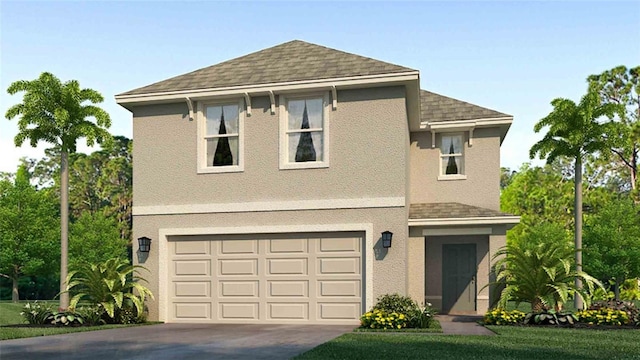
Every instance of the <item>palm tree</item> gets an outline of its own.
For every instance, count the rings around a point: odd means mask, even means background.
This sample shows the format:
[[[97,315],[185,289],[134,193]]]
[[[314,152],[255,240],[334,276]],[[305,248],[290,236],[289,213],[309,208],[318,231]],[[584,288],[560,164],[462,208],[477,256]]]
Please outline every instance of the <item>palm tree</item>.
[[[61,240],[60,307],[66,309],[69,304],[69,296],[66,291],[68,240],[68,180],[69,176],[68,167],[68,155],[75,152],[78,139],[84,137],[88,146],[93,146],[96,142],[100,144],[112,138],[107,129],[112,124],[108,113],[99,107],[92,105],[103,101],[102,95],[93,89],[81,89],[78,81],[73,80],[63,83],[51,73],[43,72],[39,78],[31,81],[22,80],[11,83],[7,91],[12,95],[24,91],[23,102],[10,107],[5,115],[8,120],[19,117],[18,123],[19,131],[14,140],[16,148],[20,146],[28,139],[32,147],[36,147],[39,141],[43,141],[59,146],[61,150],[60,161],[61,178],[60,183]],[[94,122],[87,118],[96,118]],[[92,104],[83,105],[87,101]]]
[[[546,158],[548,164],[552,163],[556,158],[564,156],[575,160],[574,190],[575,196],[574,201],[575,251],[576,272],[580,273],[582,269],[582,166],[583,156],[609,149],[605,135],[610,124],[598,122],[601,117],[605,116],[612,118],[616,110],[616,106],[612,104],[602,104],[597,90],[594,86],[590,86],[587,93],[578,104],[569,99],[557,98],[552,101],[553,111],[534,125],[534,131],[537,133],[548,126],[548,131],[542,140],[533,145],[530,151],[530,159],[535,158],[537,154],[542,159]],[[580,310],[583,306],[580,297],[575,296],[575,307]],[[577,289],[582,289],[581,279],[576,276],[575,283]]]

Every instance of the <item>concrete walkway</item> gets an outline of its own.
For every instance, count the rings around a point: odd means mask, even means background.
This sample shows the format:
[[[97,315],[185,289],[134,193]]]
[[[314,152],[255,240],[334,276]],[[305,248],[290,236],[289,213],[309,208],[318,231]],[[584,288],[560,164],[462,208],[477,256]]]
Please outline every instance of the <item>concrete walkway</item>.
[[[495,333],[476,322],[482,320],[482,316],[460,315],[437,315],[436,318],[440,322],[444,335],[482,335],[487,336],[495,335]]]

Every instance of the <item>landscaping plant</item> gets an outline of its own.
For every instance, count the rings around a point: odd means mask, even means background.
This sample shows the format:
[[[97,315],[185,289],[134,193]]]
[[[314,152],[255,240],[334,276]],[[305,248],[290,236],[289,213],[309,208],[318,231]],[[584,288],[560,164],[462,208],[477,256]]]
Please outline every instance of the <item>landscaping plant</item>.
[[[73,309],[82,300],[104,309],[107,316],[107,322],[115,322],[122,319],[122,313],[129,311],[128,308],[135,309],[135,318],[142,318],[144,311],[144,301],[147,296],[153,298],[151,291],[141,283],[147,281],[138,275],[138,269],[146,269],[140,266],[130,265],[127,260],[117,258],[96,264],[82,264],[79,270],[70,272],[67,281],[67,291],[73,294],[69,304]],[[134,288],[137,293],[133,292]]]
[[[544,310],[537,313],[533,312],[526,315],[523,322],[526,325],[547,325],[568,326],[572,326],[578,321],[578,317],[572,313],[568,312],[560,312],[553,310]]]
[[[401,329],[407,326],[408,320],[406,316],[401,313],[393,312],[389,313],[384,310],[378,309],[374,309],[366,313],[361,316],[361,327],[365,328],[378,329]]]
[[[628,315],[625,311],[608,308],[602,308],[595,310],[585,310],[579,311],[575,314],[579,321],[591,325],[607,325],[618,326],[630,324],[630,320]]]
[[[435,312],[431,307],[431,303],[426,303],[424,307],[419,306],[414,300],[407,296],[403,296],[396,293],[394,294],[386,294],[379,297],[376,304],[373,308],[373,310],[379,310],[387,314],[395,313],[404,315],[406,318],[406,327],[411,328],[428,328],[433,320]]]
[[[40,303],[36,301],[33,303],[26,303],[23,310],[20,314],[28,324],[35,324],[39,325],[48,323],[51,316],[53,312],[51,305],[44,303]]]
[[[596,286],[602,288],[602,284],[596,279],[584,272],[573,270],[571,265],[574,250],[563,243],[551,242],[541,242],[535,245],[519,244],[509,244],[497,251],[493,258],[495,260],[494,267],[496,274],[496,281],[488,285],[504,286],[499,298],[499,308],[506,308],[507,302],[511,300],[530,303],[533,313],[538,313],[552,306],[557,310],[561,309],[563,304],[567,302],[571,295],[580,297],[587,305],[590,299],[588,294],[593,293]],[[574,278],[580,278],[587,289],[579,289],[574,286]]]
[[[514,310],[510,311],[502,309],[496,309],[488,311],[484,316],[482,321],[486,325],[514,325],[519,324],[523,322],[525,317],[525,313],[518,310]]]

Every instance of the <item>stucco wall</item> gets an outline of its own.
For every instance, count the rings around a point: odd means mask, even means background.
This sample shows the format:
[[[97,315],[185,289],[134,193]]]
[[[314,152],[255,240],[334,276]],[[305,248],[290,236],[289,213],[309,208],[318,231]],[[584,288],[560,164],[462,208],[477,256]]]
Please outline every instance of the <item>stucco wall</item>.
[[[408,141],[408,130],[404,86],[338,91],[338,107],[329,113],[330,133],[330,168],[279,170],[279,114],[271,115],[269,97],[252,97],[252,116],[245,116],[245,155],[244,172],[233,173],[197,174],[197,120],[189,121],[186,103],[133,107],[134,160],[133,187],[134,206],[255,202],[259,201],[391,197],[404,197],[406,192],[406,149]]]
[[[147,236],[153,239],[151,251],[146,259],[140,259],[134,256],[134,263],[143,265],[150,271],[142,273],[149,282],[149,287],[156,296],[156,300],[149,300],[147,304],[149,308],[149,319],[158,320],[159,282],[168,280],[158,278],[159,266],[168,266],[166,254],[159,255],[159,241],[163,241],[159,235],[159,229],[176,228],[226,228],[252,226],[285,226],[303,225],[313,229],[314,225],[368,223],[372,224],[373,247],[375,255],[370,258],[373,264],[373,272],[365,276],[372,276],[373,286],[371,297],[374,299],[383,294],[397,292],[402,294],[406,293],[406,241],[408,229],[406,225],[406,210],[402,207],[395,208],[361,209],[334,210],[259,212],[223,214],[162,215],[146,216],[134,216],[133,237]],[[380,233],[386,230],[392,231],[394,235],[392,248],[383,251],[379,243]],[[365,304],[365,308],[370,308],[373,304]],[[367,249],[362,250],[366,255]]]
[[[484,128],[474,130],[472,146],[469,146],[469,133],[465,131],[464,160],[464,171],[467,178],[463,180],[438,180],[440,159],[440,133],[436,134],[436,147],[431,148],[432,136],[430,132],[411,132],[410,163],[410,197],[411,203],[456,202],[495,210],[499,210],[500,150],[500,130],[496,128]]]

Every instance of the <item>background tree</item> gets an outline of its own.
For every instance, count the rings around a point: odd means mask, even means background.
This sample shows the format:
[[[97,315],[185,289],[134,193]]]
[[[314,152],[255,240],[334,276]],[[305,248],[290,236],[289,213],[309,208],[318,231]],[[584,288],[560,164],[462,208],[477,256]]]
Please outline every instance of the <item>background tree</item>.
[[[607,137],[609,148],[602,153],[606,159],[614,160],[628,171],[630,178],[629,183],[633,190],[638,190],[638,163],[640,159],[640,65],[629,69],[625,66],[619,66],[597,75],[588,76],[589,83],[596,88],[603,103],[617,106],[617,119],[613,122]]]
[[[620,198],[608,202],[595,214],[587,218],[585,229],[585,270],[598,279],[613,282],[615,299],[620,301],[620,286],[626,279],[640,277],[640,207],[634,205],[629,198]]]
[[[0,275],[12,281],[12,298],[14,302],[19,300],[19,281],[23,276],[38,275],[44,275],[54,271],[58,264],[57,260],[58,248],[56,238],[58,236],[56,222],[57,213],[55,200],[48,191],[37,191],[30,183],[29,174],[25,166],[21,166],[16,173],[14,181],[4,180],[0,184]]]
[[[534,129],[536,133],[545,128],[549,128],[543,139],[532,146],[529,153],[532,159],[538,155],[542,159],[546,159],[547,163],[551,163],[560,156],[566,156],[574,159],[574,167],[575,171],[574,180],[575,199],[574,204],[575,244],[575,259],[576,273],[582,272],[582,183],[583,159],[585,155],[594,153],[608,149],[608,145],[604,140],[604,135],[608,133],[608,126],[597,121],[604,116],[611,118],[616,110],[615,106],[611,104],[602,104],[596,87],[590,86],[587,93],[578,104],[569,99],[560,98],[554,99],[551,103],[553,107],[552,112],[535,124]],[[580,296],[575,296],[575,307],[581,310],[583,306]],[[582,286],[580,277],[576,277],[576,288],[581,290]]]
[[[107,141],[112,137],[107,130],[111,123],[109,115],[102,109],[92,104],[101,103],[103,99],[102,95],[93,89],[81,89],[78,81],[73,80],[63,83],[51,73],[43,72],[39,78],[31,81],[20,80],[12,83],[7,90],[9,94],[13,95],[19,92],[24,92],[23,102],[10,107],[6,113],[6,118],[10,120],[19,116],[18,125],[19,131],[14,140],[16,146],[20,146],[28,139],[32,147],[36,147],[39,141],[45,141],[60,146],[60,213],[61,219],[60,308],[67,308],[69,304],[69,294],[64,292],[66,288],[68,247],[68,182],[69,178],[68,155],[76,151],[76,143],[81,138],[85,138],[88,146]],[[96,122],[91,121],[92,117]]]
[[[86,263],[94,264],[107,261],[112,258],[126,258],[128,242],[120,237],[120,232],[116,224],[115,218],[105,216],[104,212],[89,213],[91,212],[85,212],[70,225],[69,252],[70,257],[69,264],[70,269],[78,269],[81,264]]]

